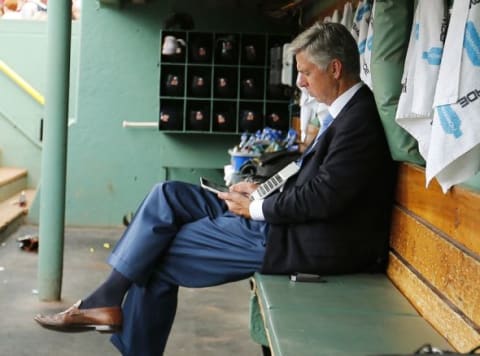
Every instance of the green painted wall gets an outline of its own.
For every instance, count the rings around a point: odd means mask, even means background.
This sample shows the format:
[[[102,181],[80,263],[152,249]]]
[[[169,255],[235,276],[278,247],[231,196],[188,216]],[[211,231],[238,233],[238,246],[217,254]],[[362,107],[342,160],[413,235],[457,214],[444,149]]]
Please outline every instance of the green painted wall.
[[[28,187],[35,187],[39,184],[40,178],[41,145],[40,138],[40,122],[43,117],[43,106],[28,95],[4,74],[0,71],[0,164],[4,166],[16,166],[26,168],[28,172]],[[46,53],[47,27],[44,21],[30,21],[0,20],[0,59],[32,86],[43,95],[45,95],[46,79],[45,69]],[[70,105],[70,119],[74,121],[76,108],[76,75],[78,67],[79,23],[74,22],[72,27],[71,76]]]
[[[226,150],[238,142],[238,136],[223,136],[195,134],[163,134],[154,129],[122,128],[122,121],[156,121],[158,116],[159,44],[163,19],[175,11],[190,11],[195,18],[196,30],[241,32],[284,31],[288,29],[274,26],[258,15],[255,3],[218,0],[203,2],[201,7],[192,1],[169,1],[153,2],[143,6],[128,5],[123,8],[100,7],[94,2],[84,2],[81,22],[82,30],[78,79],[77,122],[69,128],[66,216],[66,225],[86,225],[109,226],[120,225],[123,214],[135,209],[153,184],[166,178],[197,182],[199,174],[220,175],[218,169],[230,161]],[[34,221],[37,213],[33,211],[31,217]]]

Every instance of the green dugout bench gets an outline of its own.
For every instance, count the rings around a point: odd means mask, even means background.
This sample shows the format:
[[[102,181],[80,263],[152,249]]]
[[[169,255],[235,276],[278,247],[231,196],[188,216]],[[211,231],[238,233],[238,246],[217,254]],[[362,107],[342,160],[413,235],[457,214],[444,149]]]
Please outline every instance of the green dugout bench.
[[[271,276],[256,274],[252,280],[253,288],[251,330],[253,339],[265,346],[269,346],[271,353],[276,356],[361,355],[411,354],[425,344],[429,343],[443,349],[451,348],[442,336],[427,323],[388,279],[386,275],[376,274],[369,275],[363,274],[325,277],[323,283],[290,282],[287,276]]]
[[[386,274],[359,274],[323,277],[321,282],[291,282],[288,276],[255,274],[251,279],[252,292],[250,320],[251,338],[263,346],[264,354],[277,356],[342,355],[410,355],[427,344],[439,349],[466,353],[480,345],[480,307],[479,303],[480,287],[480,239],[466,239],[478,235],[480,224],[477,214],[480,210],[480,197],[477,193],[456,187],[446,195],[442,194],[437,184],[431,184],[428,190],[424,186],[424,169],[403,163],[400,168],[392,224],[389,263]]]

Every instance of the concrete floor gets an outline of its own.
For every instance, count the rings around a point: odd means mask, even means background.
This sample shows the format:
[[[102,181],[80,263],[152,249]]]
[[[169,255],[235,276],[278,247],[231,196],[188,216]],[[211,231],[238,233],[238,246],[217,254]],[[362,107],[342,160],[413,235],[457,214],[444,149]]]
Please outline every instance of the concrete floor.
[[[95,288],[108,274],[110,269],[105,260],[111,249],[104,247],[105,242],[113,246],[121,234],[121,229],[66,229],[62,298],[60,302],[40,302],[36,294],[38,254],[20,250],[15,238],[29,234],[37,234],[37,226],[21,226],[17,231],[0,241],[0,355],[5,356],[41,355],[56,356],[107,356],[119,354],[109,341],[109,337],[93,332],[74,334],[57,333],[41,328],[32,319],[35,314],[56,312],[66,308]],[[260,347],[249,338],[248,321],[249,289],[248,280],[217,287],[200,289],[180,289],[178,312],[165,354],[166,356],[247,355],[261,355]]]

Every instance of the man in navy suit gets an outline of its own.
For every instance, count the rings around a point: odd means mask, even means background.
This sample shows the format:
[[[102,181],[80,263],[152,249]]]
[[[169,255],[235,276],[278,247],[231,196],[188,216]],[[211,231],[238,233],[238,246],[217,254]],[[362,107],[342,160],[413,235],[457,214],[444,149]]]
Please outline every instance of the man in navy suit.
[[[64,312],[50,316],[38,315],[34,319],[44,327],[60,331],[91,330],[113,332],[112,341],[123,355],[162,355],[175,316],[178,286],[197,287],[217,285],[246,278],[257,272],[283,274],[298,272],[325,274],[350,273],[381,270],[386,260],[393,179],[393,166],[373,96],[359,78],[359,56],[356,43],[346,28],[339,24],[314,24],[291,43],[291,48],[296,57],[301,86],[306,88],[313,97],[329,106],[329,114],[317,137],[298,162],[300,169],[281,189],[264,199],[251,201],[249,196],[256,188],[255,184],[244,182],[233,185],[228,193],[213,194],[197,186],[179,182],[166,182],[156,185],[141,204],[133,220],[110,256],[109,262],[113,268],[107,280],[90,295]]]

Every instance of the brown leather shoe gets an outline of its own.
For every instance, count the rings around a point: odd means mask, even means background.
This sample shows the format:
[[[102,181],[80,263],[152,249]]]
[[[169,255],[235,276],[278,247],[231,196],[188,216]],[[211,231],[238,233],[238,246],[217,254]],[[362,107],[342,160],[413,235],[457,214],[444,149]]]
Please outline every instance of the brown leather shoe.
[[[52,315],[45,315],[39,314],[34,317],[34,320],[42,326],[46,328],[64,332],[76,332],[94,330],[104,333],[111,333],[120,330],[122,325],[122,312],[120,307],[110,307],[86,309],[78,309],[82,301],[80,299],[78,302],[63,312]]]

